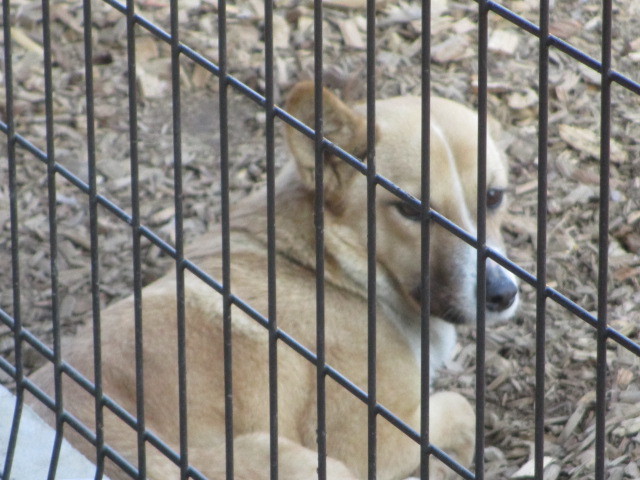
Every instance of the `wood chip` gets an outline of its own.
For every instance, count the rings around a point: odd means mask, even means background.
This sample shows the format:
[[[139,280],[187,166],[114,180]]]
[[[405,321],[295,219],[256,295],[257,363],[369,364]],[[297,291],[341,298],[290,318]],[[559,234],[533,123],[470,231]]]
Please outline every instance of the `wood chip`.
[[[138,84],[141,96],[146,99],[156,99],[163,98],[170,92],[170,86],[169,82],[159,79],[156,75],[148,74],[143,68],[139,67],[136,69]]]
[[[519,35],[510,30],[495,30],[489,38],[488,47],[490,51],[501,53],[508,55],[513,55],[517,49],[519,42]]]
[[[452,29],[458,34],[463,34],[471,32],[477,30],[477,24],[469,19],[468,17],[464,17],[453,24]]]
[[[386,12],[386,17],[380,20],[377,24],[381,27],[387,27],[396,24],[405,24],[422,18],[422,10],[420,6],[416,4],[411,4],[404,2],[400,2],[396,3],[393,3]]]
[[[599,134],[592,130],[587,129],[565,124],[559,125],[559,135],[565,142],[575,149],[596,159],[600,158],[600,139]],[[612,161],[620,163],[627,161],[627,155],[622,146],[611,138],[610,145],[610,156]]]
[[[92,251],[91,250],[91,242],[86,236],[80,235],[76,231],[63,230],[60,234],[68,239],[73,243],[88,252]]]
[[[506,82],[492,81],[487,82],[487,91],[490,93],[504,93],[514,91],[513,84]],[[478,79],[477,75],[471,75],[471,84],[472,90],[476,95],[478,92]]]
[[[518,196],[524,195],[524,194],[529,192],[536,191],[538,187],[538,182],[537,178],[523,184],[517,185],[515,191],[515,195]]]
[[[522,92],[515,92],[508,95],[507,100],[508,106],[516,110],[519,110],[531,107],[538,104],[538,93],[531,89],[527,89],[526,91]]]
[[[583,78],[592,84],[596,86],[600,86],[602,78],[600,73],[589,67],[579,63],[578,68]]]
[[[323,0],[323,5],[329,7],[345,9],[358,9],[362,10],[366,8],[366,0]]]
[[[531,479],[535,478],[535,463],[534,459],[531,459],[522,466],[518,471],[513,474],[510,478],[515,479]],[[543,466],[544,470],[553,463],[558,460],[549,456],[544,456],[543,459]]]
[[[274,48],[279,49],[284,49],[289,48],[290,43],[289,41],[291,30],[290,25],[284,17],[280,16],[273,16],[273,44]]]
[[[363,33],[359,29],[356,23],[351,18],[337,22],[342,35],[345,45],[349,48],[357,50],[366,50],[366,40]]]
[[[621,421],[620,425],[612,430],[612,435],[619,437],[623,437],[634,436],[640,433],[640,417],[636,418],[632,418],[626,419]]]
[[[160,55],[160,51],[158,43],[155,39],[149,36],[141,36],[136,39],[136,57],[139,62],[143,64],[148,62],[159,57]]]
[[[560,138],[577,150],[586,153],[591,156],[597,158],[600,156],[600,139],[597,133],[589,129],[575,127],[572,125],[561,124],[559,127]]]
[[[637,277],[640,278],[640,267],[628,267],[624,266],[613,271],[613,277],[616,281],[621,282]]]
[[[43,55],[43,47],[38,43],[33,40],[28,36],[24,30],[18,27],[13,27],[12,32],[12,39],[19,45],[28,51],[34,53],[38,55]]]
[[[463,59],[464,58],[473,54],[470,48],[470,38],[466,35],[461,35],[457,36],[454,36],[437,45],[433,46],[431,54],[432,60],[438,63],[446,63]]]
[[[75,32],[80,35],[84,35],[84,30],[80,21],[70,13],[66,5],[62,4],[53,4],[57,6],[53,10],[53,17],[63,23],[69,28]]]
[[[565,205],[584,204],[590,202],[590,201],[598,198],[598,189],[593,186],[589,185],[578,185],[563,198],[561,202]]]
[[[190,80],[191,80],[192,86],[196,89],[202,89],[209,85],[213,84],[215,76],[209,71],[198,66],[194,70]]]
[[[631,369],[622,368],[617,372],[616,379],[616,384],[622,389],[626,389],[630,385],[634,378],[634,373]]]
[[[569,94],[573,91],[580,81],[581,76],[574,72],[564,72],[563,74],[564,78],[561,84],[557,85],[555,88],[556,93],[559,99],[563,102],[569,101]]]
[[[149,220],[150,225],[161,225],[166,223],[173,219],[175,215],[175,208],[172,206],[170,206],[154,213]]]
[[[557,20],[552,22],[549,26],[549,33],[552,35],[557,36],[565,40],[566,40],[572,37],[581,30],[582,26],[581,22],[574,19],[567,19],[563,20]]]

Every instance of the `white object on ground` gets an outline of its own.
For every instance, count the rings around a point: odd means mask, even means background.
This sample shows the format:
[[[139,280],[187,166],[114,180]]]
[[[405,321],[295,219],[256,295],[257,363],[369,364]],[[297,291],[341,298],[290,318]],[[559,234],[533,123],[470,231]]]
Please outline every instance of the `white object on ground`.
[[[4,467],[16,403],[16,397],[8,390],[0,384],[0,477],[4,480],[46,480],[56,431],[45,422],[28,405],[23,405],[21,420],[19,426],[17,443],[12,464],[10,479],[5,479],[1,472]],[[56,480],[93,480],[95,476],[96,466],[67,442],[63,439],[57,469]],[[105,475],[103,480],[110,480]]]

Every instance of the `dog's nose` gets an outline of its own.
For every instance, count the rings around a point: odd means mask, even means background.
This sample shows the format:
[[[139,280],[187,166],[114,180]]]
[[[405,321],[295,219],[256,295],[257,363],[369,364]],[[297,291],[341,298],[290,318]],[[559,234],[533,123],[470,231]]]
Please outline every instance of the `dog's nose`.
[[[516,284],[499,265],[488,265],[486,273],[486,307],[489,311],[496,312],[500,312],[506,310],[515,302],[518,292],[518,288]]]

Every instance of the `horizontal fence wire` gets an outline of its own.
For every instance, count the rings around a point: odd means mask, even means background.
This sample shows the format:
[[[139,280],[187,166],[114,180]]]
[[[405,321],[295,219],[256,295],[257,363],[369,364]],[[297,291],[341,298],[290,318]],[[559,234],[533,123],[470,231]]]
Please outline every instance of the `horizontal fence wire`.
[[[177,269],[191,272],[216,291],[227,296],[229,306],[234,305],[269,330],[274,345],[278,339],[317,367],[319,378],[330,377],[369,407],[373,415],[380,415],[418,444],[424,436],[410,427],[336,370],[285,332],[227,289],[228,282],[219,282],[182,255],[181,248],[172,246],[149,228],[140,224],[137,212],[131,215],[106,197],[96,193],[92,178],[88,184],[56,162],[53,150],[53,135],[48,136],[46,153],[37,148],[26,138],[14,131],[12,107],[11,42],[8,2],[3,2],[7,123],[0,121],[0,131],[7,136],[10,171],[16,164],[15,146],[19,146],[47,166],[50,192],[55,194],[55,177],[60,176],[88,196],[93,207],[100,206],[130,226],[138,240],[143,237],[175,260]],[[96,398],[96,405],[103,405],[133,429],[138,429],[141,444],[147,441],[175,464],[182,467],[182,477],[204,478],[198,471],[184,463],[186,452],[178,454],[142,425],[140,417],[136,418],[107,396],[101,394],[100,389],[59,357],[58,339],[52,350],[21,325],[20,294],[19,283],[16,279],[13,283],[13,316],[0,308],[0,321],[15,333],[15,365],[0,357],[0,369],[16,380],[17,407],[21,407],[21,394],[26,389],[48,408],[55,411],[60,434],[63,424],[71,427],[96,447],[98,458],[109,458],[129,475],[137,476],[139,471],[117,452],[102,443],[101,438],[64,410],[58,387],[63,373]],[[321,136],[321,119],[316,118],[315,129],[308,127],[274,104],[272,93],[264,97],[236,78],[226,73],[226,65],[215,64],[191,48],[179,42],[176,29],[169,34],[133,10],[133,2],[126,4],[112,0],[102,0],[127,16],[131,35],[136,24],[173,47],[174,57],[184,56],[217,76],[221,82],[221,92],[228,85],[263,109],[269,118],[277,118],[316,141],[316,150],[333,153],[364,175],[369,175],[371,183],[420,208],[421,202],[383,177],[369,171],[370,167]],[[597,315],[593,315],[555,289],[543,285],[540,276],[534,276],[433,210],[428,210],[429,218],[475,248],[484,249],[483,258],[490,258],[536,289],[539,301],[550,299],[597,330],[599,350],[606,350],[605,341],[611,340],[640,357],[640,345],[606,324],[606,247],[601,252],[599,291],[600,304]],[[603,113],[602,154],[607,157],[609,133],[604,124],[611,121],[608,96],[612,82],[640,96],[640,84],[611,69],[610,34],[611,1],[607,3],[609,49],[603,44],[603,61],[599,62],[568,43],[548,33],[548,27],[542,20],[539,27],[495,2],[485,1],[484,7],[540,39],[541,46],[552,47],[601,74],[603,88],[608,90],[602,94]],[[57,385],[55,399],[50,398],[23,376],[20,354],[23,341],[30,345],[56,367]],[[18,279],[18,240],[16,203],[12,203],[11,227],[13,274]],[[429,451],[465,479],[477,478],[434,445]],[[52,287],[55,292],[55,203],[50,200],[50,216],[52,260]],[[601,198],[601,246],[606,244],[606,215],[609,203]],[[599,357],[598,391],[602,392],[606,365]],[[45,51],[50,48],[50,37],[45,17]],[[601,475],[605,457],[599,455],[597,475]],[[50,62],[45,59],[45,79],[50,73]],[[601,426],[598,437],[600,451],[604,440]],[[10,454],[5,461],[5,472],[11,469]],[[135,55],[129,55],[130,67],[135,68]],[[54,121],[52,110],[47,112],[47,123]],[[50,103],[52,90],[49,83],[47,97]],[[602,162],[604,173],[608,172],[608,162]],[[16,408],[15,419],[19,419],[19,408]],[[233,456],[227,451],[227,460]],[[9,174],[10,182],[16,177]],[[604,181],[602,187],[607,192]]]

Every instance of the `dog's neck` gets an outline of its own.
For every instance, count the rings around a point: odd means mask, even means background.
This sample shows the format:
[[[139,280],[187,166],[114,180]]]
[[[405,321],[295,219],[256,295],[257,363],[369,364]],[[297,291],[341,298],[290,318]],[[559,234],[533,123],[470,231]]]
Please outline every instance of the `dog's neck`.
[[[275,210],[275,248],[278,255],[289,261],[312,271],[316,271],[316,231],[314,223],[315,197],[301,185],[293,165],[287,163],[276,179]],[[231,225],[232,232],[247,234],[266,249],[267,244],[266,191],[261,189],[248,197],[234,209]],[[324,260],[325,280],[340,288],[357,293],[360,289],[359,285],[354,285],[345,275],[342,266],[341,252],[336,248],[339,244],[339,239],[333,237],[337,232],[332,212],[325,208],[324,219]],[[265,210],[265,215],[255,215],[256,211]]]
[[[276,185],[276,251],[280,257],[312,272],[316,272],[316,234],[314,222],[315,197],[299,183],[295,169],[285,167],[278,177]],[[366,301],[368,279],[366,245],[362,245],[350,235],[352,230],[351,226],[344,226],[339,215],[327,208],[324,213],[324,237],[325,249],[324,264],[325,282]],[[401,292],[393,276],[384,265],[378,264],[376,277],[377,303],[381,313],[390,318],[405,337],[419,365],[421,360],[420,327],[420,313]],[[266,252],[267,242],[266,215],[255,215],[256,210],[265,208],[265,190],[260,190],[245,201],[234,211],[232,230],[246,235],[254,241],[259,242]],[[439,319],[430,319],[430,378],[450,357],[456,341],[455,327]]]

